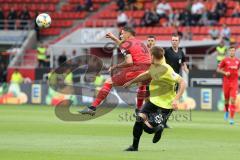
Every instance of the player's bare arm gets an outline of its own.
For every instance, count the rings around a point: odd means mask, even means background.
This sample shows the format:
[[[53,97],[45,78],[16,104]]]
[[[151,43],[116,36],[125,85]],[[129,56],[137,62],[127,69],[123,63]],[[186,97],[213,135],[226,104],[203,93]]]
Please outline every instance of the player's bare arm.
[[[110,38],[112,40],[118,45],[122,44],[123,42],[123,41],[117,38],[114,34],[110,32],[111,33],[107,33],[106,36],[106,38]]]
[[[177,109],[177,105],[179,100],[183,94],[186,88],[186,84],[184,80],[182,79],[184,78],[179,78],[178,82],[179,88],[174,100],[173,101],[172,103],[173,109]]]
[[[182,65],[182,70],[184,70],[188,75],[189,71],[189,70],[186,63],[184,62]]]
[[[222,68],[218,67],[217,69],[217,73],[219,73],[226,76],[229,76],[231,74],[229,72],[225,72]]]
[[[124,88],[130,87],[132,84],[145,81],[151,78],[151,76],[149,72],[150,71],[147,71],[143,73],[138,76],[134,79],[128,82],[123,85]]]
[[[132,57],[129,53],[127,56],[126,54],[124,61],[123,62],[116,65],[114,65],[109,68],[109,72],[116,68],[120,68],[129,67],[133,65],[133,62]]]

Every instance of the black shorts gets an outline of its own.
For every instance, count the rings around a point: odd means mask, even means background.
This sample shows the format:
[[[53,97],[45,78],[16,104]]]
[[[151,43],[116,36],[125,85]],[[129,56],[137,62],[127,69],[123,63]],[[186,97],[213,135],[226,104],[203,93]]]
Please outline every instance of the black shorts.
[[[145,114],[147,116],[148,120],[149,123],[154,127],[159,126],[157,125],[161,125],[165,126],[167,121],[173,110],[171,109],[167,109],[159,107],[149,101],[145,103],[140,112],[141,113]]]

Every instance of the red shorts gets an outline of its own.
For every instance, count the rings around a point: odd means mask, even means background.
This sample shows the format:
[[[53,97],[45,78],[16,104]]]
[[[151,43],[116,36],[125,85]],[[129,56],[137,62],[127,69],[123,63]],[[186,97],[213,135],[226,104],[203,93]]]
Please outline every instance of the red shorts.
[[[150,65],[151,64],[147,65],[140,65],[123,68],[120,68],[113,71],[112,76],[113,85],[117,86],[121,86],[125,84],[127,82],[135,78],[142,73],[146,72],[149,69]],[[143,83],[146,84],[147,84],[151,81],[147,81],[145,82]]]
[[[227,83],[223,84],[223,90],[225,99],[228,100],[230,97],[235,99],[237,95],[238,91],[238,83]]]

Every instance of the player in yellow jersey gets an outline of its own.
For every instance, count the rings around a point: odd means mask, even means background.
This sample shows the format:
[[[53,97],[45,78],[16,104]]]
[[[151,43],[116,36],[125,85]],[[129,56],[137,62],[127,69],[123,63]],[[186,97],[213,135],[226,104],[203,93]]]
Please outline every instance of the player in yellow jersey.
[[[144,81],[148,79],[152,79],[149,86],[150,95],[149,100],[144,105],[138,115],[135,123],[133,129],[133,143],[130,147],[125,150],[128,151],[138,151],[138,146],[140,138],[142,134],[143,130],[150,134],[154,134],[153,143],[157,143],[160,139],[165,125],[169,117],[172,112],[172,110],[177,109],[177,105],[180,98],[184,92],[186,85],[184,81],[181,76],[174,72],[171,66],[165,62],[164,54],[164,50],[160,47],[155,46],[151,48],[152,62],[151,66],[150,66],[149,70],[141,74],[134,79],[124,84],[124,87],[128,87],[135,83]],[[179,89],[176,94],[175,87],[176,83],[179,85]]]

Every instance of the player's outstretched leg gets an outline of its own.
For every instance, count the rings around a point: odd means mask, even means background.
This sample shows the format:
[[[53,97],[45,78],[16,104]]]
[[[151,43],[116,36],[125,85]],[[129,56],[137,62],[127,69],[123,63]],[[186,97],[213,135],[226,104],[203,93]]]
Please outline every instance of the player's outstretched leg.
[[[158,126],[159,128],[157,132],[155,133],[152,141],[153,143],[157,143],[161,138],[162,133],[164,128],[164,126],[162,127],[163,126]]]
[[[96,114],[96,110],[97,106],[99,106],[104,99],[106,98],[110,91],[112,87],[112,83],[111,79],[110,79],[106,81],[103,86],[98,93],[96,98],[94,102],[93,101],[92,106],[88,107],[87,107],[81,111],[78,112],[82,114],[87,114],[92,115],[92,116]]]
[[[127,151],[138,151],[138,149],[140,138],[142,134],[143,130],[143,120],[142,118],[138,116],[136,119],[136,121],[133,128],[133,142],[131,146],[130,146],[126,149],[124,150]]]

